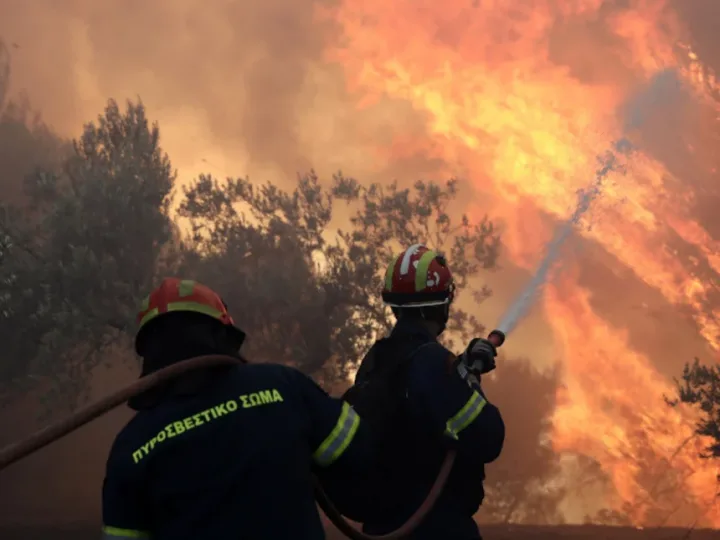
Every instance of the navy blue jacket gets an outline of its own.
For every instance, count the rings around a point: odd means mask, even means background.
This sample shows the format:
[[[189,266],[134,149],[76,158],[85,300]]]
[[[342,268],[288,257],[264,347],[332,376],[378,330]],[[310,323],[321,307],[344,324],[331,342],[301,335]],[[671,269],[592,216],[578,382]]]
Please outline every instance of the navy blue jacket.
[[[278,365],[258,364],[232,367],[197,394],[171,396],[152,408],[140,410],[118,435],[111,449],[103,489],[104,539],[151,538],[155,540],[211,539],[216,540],[324,540],[325,535],[313,496],[312,469],[318,466],[341,475],[346,471],[353,474],[368,463],[365,429],[351,407],[341,400],[331,398],[309,378],[294,369]]]
[[[390,337],[403,343],[400,354],[412,355],[406,375],[405,386],[405,422],[402,438],[404,459],[398,461],[393,476],[393,498],[396,502],[391,509],[364,524],[364,531],[371,534],[384,534],[402,525],[422,503],[436,478],[447,450],[451,447],[457,451],[457,457],[446,486],[434,508],[411,537],[415,540],[471,540],[481,538],[472,516],[478,511],[484,496],[483,482],[485,477],[484,466],[498,457],[502,449],[505,433],[505,426],[498,409],[487,401],[480,388],[469,385],[457,372],[454,356],[417,322],[400,319]]]

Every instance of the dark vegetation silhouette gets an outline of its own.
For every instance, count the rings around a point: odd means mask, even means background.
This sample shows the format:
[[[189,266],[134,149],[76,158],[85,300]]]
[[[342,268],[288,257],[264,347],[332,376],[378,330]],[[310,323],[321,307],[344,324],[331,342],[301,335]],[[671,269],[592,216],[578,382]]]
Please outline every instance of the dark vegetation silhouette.
[[[701,454],[703,458],[716,463],[720,455],[720,366],[716,363],[708,365],[702,363],[697,358],[691,363],[687,363],[684,368],[680,379],[676,381],[677,389],[677,398],[667,400],[671,406],[677,406],[681,403],[691,405],[700,411],[700,417],[696,424],[694,432],[705,441],[705,447]],[[718,474],[715,498],[716,505],[720,502],[720,474]]]
[[[6,406],[32,395],[44,420],[64,415],[86,400],[99,366],[133,361],[132,342],[136,304],[161,277],[170,274],[195,278],[223,294],[238,324],[249,334],[245,354],[255,361],[288,362],[313,375],[328,388],[342,387],[373,338],[388,331],[393,319],[380,300],[381,275],[393,252],[420,239],[447,254],[460,289],[445,341],[458,352],[471,337],[485,334],[487,329],[473,315],[474,307],[492,293],[482,285],[483,273],[495,269],[501,244],[499,232],[489,217],[474,222],[449,210],[461,190],[458,181],[419,181],[407,188],[393,182],[366,184],[340,173],[329,179],[321,179],[312,171],[300,175],[292,190],[240,177],[221,180],[205,174],[180,190],[170,158],[161,148],[160,127],[150,121],[140,100],[119,104],[110,99],[104,111],[73,141],[65,141],[46,126],[25,99],[8,99],[10,71],[6,49],[0,45],[0,337],[4,348],[0,368],[0,400]],[[560,503],[566,495],[565,487],[554,484],[561,462],[549,443],[550,418],[553,411],[558,372],[539,373],[528,360],[501,358],[499,370],[485,384],[489,397],[501,407],[508,429],[505,454],[488,469],[487,499],[478,519],[494,523],[561,524]],[[600,523],[619,523],[610,511],[591,520]],[[84,480],[96,483],[99,494],[100,477]]]
[[[720,368],[718,364],[709,365],[701,363],[699,359],[695,359],[693,363],[686,364],[681,377],[677,383],[679,399],[671,402],[671,406],[681,402],[697,406],[703,415],[696,426],[696,433],[701,436],[707,437],[708,445],[702,456],[709,459],[720,458]]]

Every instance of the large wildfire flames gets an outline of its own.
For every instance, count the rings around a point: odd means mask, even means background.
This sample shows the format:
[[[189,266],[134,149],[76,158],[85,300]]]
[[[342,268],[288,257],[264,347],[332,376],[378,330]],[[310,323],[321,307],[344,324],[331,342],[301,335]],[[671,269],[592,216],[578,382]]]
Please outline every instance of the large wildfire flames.
[[[462,164],[480,191],[493,194],[498,203],[491,212],[507,221],[506,244],[513,262],[529,268],[537,262],[526,255],[538,251],[551,232],[539,230],[530,236],[513,209],[565,219],[571,214],[577,191],[591,183],[599,156],[606,152],[612,142],[624,136],[625,117],[617,112],[636,89],[661,70],[673,69],[683,83],[685,96],[712,117],[718,110],[710,95],[718,86],[685,42],[683,25],[664,0],[629,0],[621,3],[598,0],[343,0],[329,14],[342,30],[342,38],[330,56],[343,66],[352,89],[364,103],[378,96],[405,99],[427,114],[432,152],[449,162]],[[582,453],[597,460],[613,483],[618,508],[631,506],[630,517],[638,526],[648,522],[645,502],[654,495],[642,481],[641,458],[670,469],[697,509],[705,510],[717,491],[715,472],[696,456],[703,441],[691,440],[692,412],[664,407],[663,395],[673,393],[672,383],[642,354],[632,350],[623,331],[609,324],[593,311],[590,292],[578,284],[573,272],[564,272],[546,290],[544,304],[563,358],[565,384],[555,417],[553,439],[556,450]],[[688,217],[695,197],[687,178],[678,178],[655,156],[637,149],[627,159],[624,172],[613,175],[594,207],[592,227],[583,228],[581,234],[597,244],[678,309],[687,310],[705,340],[716,350],[720,347],[717,312],[708,306],[720,265],[718,245],[699,222]],[[679,258],[669,242],[683,240],[698,256],[691,262]],[[710,509],[707,520],[720,527],[720,511]],[[416,144],[423,148],[429,137],[421,135]]]

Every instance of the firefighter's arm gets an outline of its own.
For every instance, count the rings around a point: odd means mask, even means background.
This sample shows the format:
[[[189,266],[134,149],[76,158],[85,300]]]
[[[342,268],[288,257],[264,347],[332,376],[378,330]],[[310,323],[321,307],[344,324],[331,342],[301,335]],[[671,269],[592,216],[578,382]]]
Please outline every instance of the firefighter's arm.
[[[369,438],[364,425],[355,411],[348,403],[341,399],[331,397],[310,378],[294,369],[295,375],[295,384],[300,392],[301,397],[309,416],[310,424],[309,442],[313,451],[313,459],[315,464],[320,467],[328,467],[335,464],[349,464],[355,466],[365,462],[368,458],[370,450]]]
[[[121,452],[114,447],[108,459],[102,491],[102,515],[103,519],[102,540],[124,540],[151,539],[148,529],[149,522],[146,515],[143,494],[138,484],[138,471],[132,469],[133,463],[130,454],[123,456]]]
[[[424,348],[413,362],[409,373],[408,388],[408,396],[423,419],[429,421],[432,428],[445,437],[452,447],[465,454],[476,456],[482,463],[488,463],[496,459],[502,450],[505,434],[504,422],[497,407],[488,402],[479,387],[475,387],[463,380],[455,368],[454,357],[445,349],[439,345]]]

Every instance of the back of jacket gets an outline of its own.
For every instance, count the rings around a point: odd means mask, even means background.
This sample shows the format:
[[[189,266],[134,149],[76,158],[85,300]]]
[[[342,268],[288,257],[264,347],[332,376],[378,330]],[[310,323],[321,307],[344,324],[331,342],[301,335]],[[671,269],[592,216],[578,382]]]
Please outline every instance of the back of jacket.
[[[397,353],[413,355],[405,376],[404,394],[405,402],[405,425],[398,427],[402,432],[402,447],[393,449],[394,458],[395,470],[382,481],[393,485],[382,489],[392,492],[394,505],[365,524],[364,530],[371,534],[384,534],[402,525],[423,502],[436,478],[448,450],[452,448],[457,451],[456,460],[445,488],[434,508],[411,537],[417,539],[471,540],[480,537],[473,518],[483,500],[484,466],[499,456],[504,440],[504,423],[497,408],[488,402],[478,388],[472,388],[458,375],[454,362],[455,357],[421,326],[402,320],[394,328],[391,338],[401,344]]]
[[[308,378],[297,371],[283,366],[262,364],[233,367],[202,391],[192,395],[170,397],[151,409],[140,411],[117,437],[109,458],[103,493],[103,510],[105,538],[132,538],[144,534],[155,540],[211,539],[276,540],[287,539],[312,540],[325,538],[313,496],[311,470],[313,465],[351,469],[363,466],[366,448],[361,447],[359,418],[345,402],[331,398]]]

